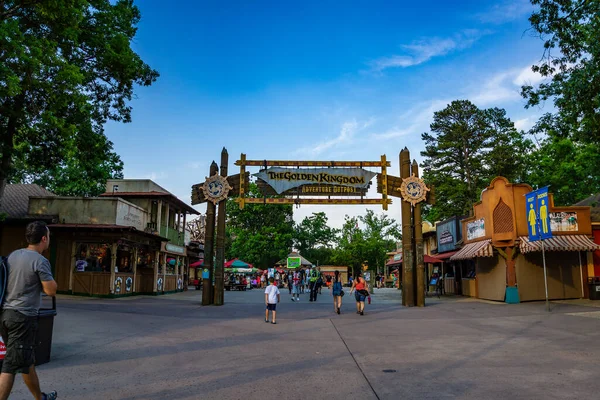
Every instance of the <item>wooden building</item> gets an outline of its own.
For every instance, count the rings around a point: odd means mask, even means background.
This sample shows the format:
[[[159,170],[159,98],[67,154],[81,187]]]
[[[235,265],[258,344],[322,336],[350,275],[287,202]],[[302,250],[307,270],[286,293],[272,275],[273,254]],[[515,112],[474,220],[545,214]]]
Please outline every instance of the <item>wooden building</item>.
[[[543,266],[540,242],[529,242],[526,213],[526,194],[533,190],[528,184],[512,184],[502,177],[496,177],[482,193],[481,200],[473,206],[474,216],[461,220],[464,244],[461,250],[451,257],[452,260],[471,260],[473,269],[467,278],[463,276],[463,294],[483,299],[511,302],[539,300],[545,299]],[[600,247],[591,241],[592,229],[590,217],[590,207],[584,206],[562,207],[554,205],[552,194],[549,194],[549,208],[553,238],[544,241],[546,253],[549,299],[581,298],[585,296],[584,283],[587,279],[587,268],[583,267],[588,252],[596,250]]]
[[[99,197],[91,198],[48,196],[30,197],[28,214],[32,216],[54,214],[59,222],[49,226],[55,245],[55,257],[51,258],[59,292],[80,295],[115,297],[137,294],[165,294],[184,290],[188,265],[185,224],[186,214],[198,212],[153,182],[146,180],[109,181],[109,185],[117,185],[124,189],[130,186],[136,191],[119,192],[115,190]]]

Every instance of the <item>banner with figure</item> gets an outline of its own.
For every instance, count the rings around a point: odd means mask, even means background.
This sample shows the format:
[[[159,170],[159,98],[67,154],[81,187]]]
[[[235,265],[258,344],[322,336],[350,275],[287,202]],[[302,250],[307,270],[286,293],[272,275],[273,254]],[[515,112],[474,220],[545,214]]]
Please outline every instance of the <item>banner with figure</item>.
[[[526,213],[529,237],[529,241],[536,241],[542,239],[547,239],[552,238],[549,204],[548,189],[549,188],[545,187],[526,194]]]

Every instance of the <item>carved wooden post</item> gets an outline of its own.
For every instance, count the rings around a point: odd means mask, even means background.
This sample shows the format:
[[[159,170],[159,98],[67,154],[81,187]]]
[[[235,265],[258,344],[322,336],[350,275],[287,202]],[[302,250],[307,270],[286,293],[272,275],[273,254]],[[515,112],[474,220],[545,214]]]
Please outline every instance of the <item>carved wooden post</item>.
[[[416,203],[413,209],[414,215],[414,226],[416,258],[416,305],[420,307],[425,306],[425,284],[424,250],[422,228],[421,203]],[[412,164],[412,174],[418,178],[419,174],[418,165],[415,159]]]
[[[224,305],[224,264],[225,260],[224,251],[225,233],[226,211],[226,199],[219,201],[218,208],[216,244],[215,277],[215,284],[214,305]],[[224,147],[221,154],[220,176],[227,177],[228,169],[228,155],[227,151]]]
[[[203,278],[203,286],[202,305],[208,305],[213,304],[214,299],[213,296],[213,285],[212,287],[213,272],[214,236],[215,224],[215,204],[208,200],[207,205],[206,221],[205,236],[205,256],[204,260],[205,268],[209,271],[208,278]],[[213,161],[210,167],[210,176],[216,175],[218,172],[218,165]]]
[[[402,257],[403,261],[402,268],[402,302],[404,306],[414,306],[415,299],[414,292],[414,279],[413,262],[412,239],[412,216],[411,203],[403,199],[401,204],[402,212],[402,236],[403,252]],[[410,175],[410,155],[409,150],[405,147],[399,154],[401,178],[408,178]]]

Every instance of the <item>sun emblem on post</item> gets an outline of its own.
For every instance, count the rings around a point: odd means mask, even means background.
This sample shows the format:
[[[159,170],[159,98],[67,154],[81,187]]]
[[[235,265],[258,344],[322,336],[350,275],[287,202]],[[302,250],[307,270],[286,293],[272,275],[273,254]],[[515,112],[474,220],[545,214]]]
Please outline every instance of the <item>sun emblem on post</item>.
[[[427,192],[430,190],[422,179],[418,178],[413,174],[411,177],[405,178],[404,177],[403,182],[400,188],[403,200],[404,200],[410,203],[414,206],[418,203],[426,200]]]
[[[221,201],[226,199],[229,192],[232,188],[229,184],[226,178],[217,174],[207,178],[202,187],[203,192],[207,200],[213,202],[215,205]]]

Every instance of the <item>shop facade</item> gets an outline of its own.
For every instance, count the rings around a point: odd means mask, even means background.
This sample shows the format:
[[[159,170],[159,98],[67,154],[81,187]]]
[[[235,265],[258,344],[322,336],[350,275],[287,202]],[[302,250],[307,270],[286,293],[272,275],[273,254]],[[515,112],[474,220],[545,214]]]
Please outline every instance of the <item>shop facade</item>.
[[[151,192],[145,199],[140,191],[129,197],[136,202],[112,195],[90,198],[47,196],[29,198],[29,215],[56,215],[59,223],[50,225],[54,246],[54,256],[51,260],[58,285],[59,292],[80,295],[115,297],[139,294],[149,294],[154,295],[172,293],[185,290],[186,271],[189,265],[185,240],[186,232],[181,221],[190,210],[181,205],[181,201],[168,192]]]
[[[464,245],[457,253],[449,258],[453,261],[470,262],[471,267],[467,267],[467,276],[462,278],[462,291],[464,295],[485,299],[515,303],[522,301],[544,300],[545,296],[541,242],[528,241],[528,225],[525,195],[533,190],[528,184],[512,184],[502,177],[496,177],[482,193],[480,201],[473,206],[473,216],[461,220]],[[584,284],[587,279],[587,269],[583,266],[588,252],[600,249],[590,238],[592,234],[590,214],[590,207],[582,206],[562,207],[554,205],[551,192],[548,196],[548,210],[551,222],[551,230],[554,237],[544,241],[548,279],[549,298],[553,300],[585,297]]]
[[[456,261],[450,259],[460,248],[462,241],[461,217],[454,216],[436,224],[437,253],[432,255],[442,261],[441,272],[443,277],[444,291],[445,294],[462,294],[462,282],[463,276],[468,276],[469,267],[468,262]]]

